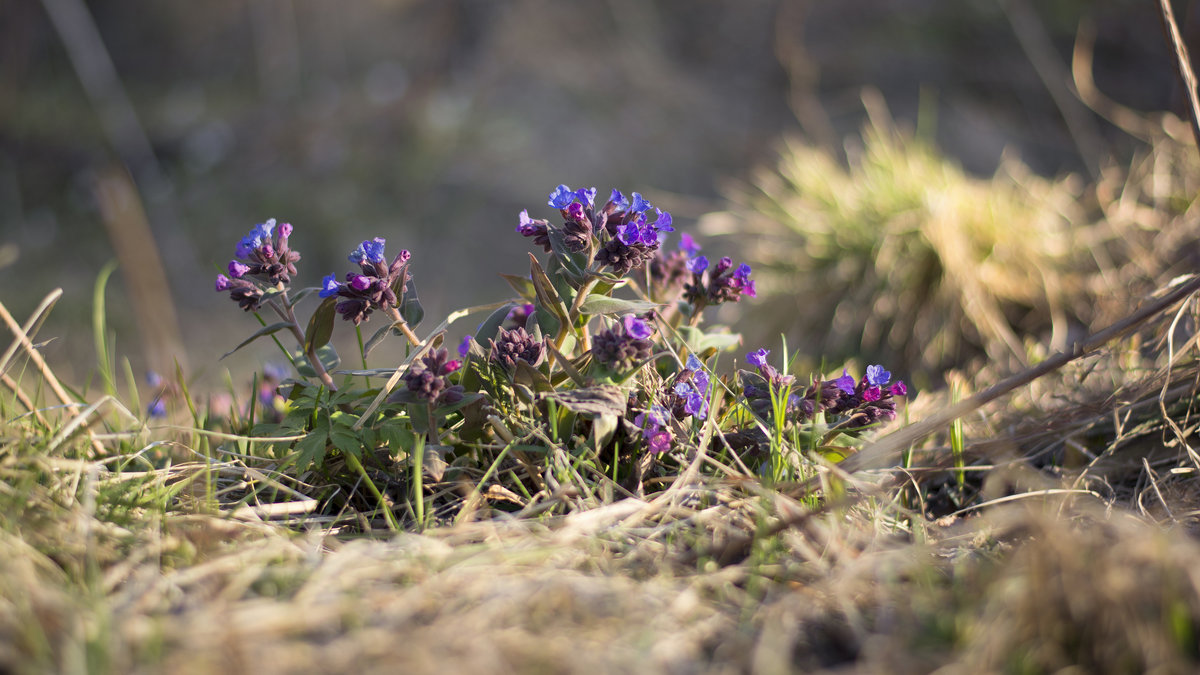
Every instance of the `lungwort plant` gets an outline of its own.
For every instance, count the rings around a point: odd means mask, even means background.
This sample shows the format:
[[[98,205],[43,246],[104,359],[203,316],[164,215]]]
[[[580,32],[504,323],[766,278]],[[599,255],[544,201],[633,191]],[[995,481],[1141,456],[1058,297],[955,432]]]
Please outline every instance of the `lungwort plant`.
[[[721,354],[740,345],[741,337],[724,327],[703,325],[705,309],[757,295],[751,268],[725,257],[710,261],[691,237],[682,233],[678,247],[666,247],[673,219],[636,192],[628,197],[616,189],[601,203],[594,188],[573,190],[564,185],[551,192],[548,205],[557,212],[553,222],[521,211],[515,229],[544,255],[529,254],[527,274],[503,275],[514,295],[495,304],[455,312],[423,338],[413,331],[423,318],[413,279],[421,260],[404,249],[388,259],[383,237],[361,242],[349,255],[350,272],[328,274],[317,288],[292,289],[299,254],[290,247],[291,225],[268,219],[245,236],[216,285],[264,325],[239,346],[272,335],[294,368],[294,376],[273,379],[284,402],[279,417],[255,424],[250,437],[270,437],[244,447],[312,485],[326,485],[331,508],[346,499],[339,487],[361,479],[391,527],[400,527],[396,514],[420,527],[435,519],[472,517],[487,499],[492,508],[524,508],[657,490],[704,452],[713,462],[783,481],[807,475],[815,454],[848,454],[864,432],[896,419],[895,402],[907,389],[881,366],[870,366],[860,381],[845,372],[831,379],[815,375],[802,382],[770,365],[764,348],[745,357],[752,368],[721,377],[713,373]],[[337,323],[354,324],[363,368],[344,371],[330,339]],[[406,359],[396,367],[367,368],[373,346],[392,336],[407,340]],[[452,349],[444,345],[450,324],[475,312],[489,314]],[[364,342],[362,328],[380,314],[386,321]],[[299,303],[317,302],[306,322],[298,318]],[[278,335],[291,335],[290,347]]]

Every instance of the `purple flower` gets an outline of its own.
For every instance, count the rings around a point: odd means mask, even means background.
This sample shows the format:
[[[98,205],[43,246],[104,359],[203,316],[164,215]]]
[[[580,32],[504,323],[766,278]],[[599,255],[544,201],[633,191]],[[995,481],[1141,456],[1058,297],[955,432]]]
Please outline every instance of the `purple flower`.
[[[465,357],[469,351],[472,337],[469,335],[465,335],[457,347],[457,352],[460,357]]]
[[[632,314],[623,317],[622,322],[627,334],[635,339],[642,340],[649,338],[653,333],[652,327],[644,320]]]
[[[275,219],[268,219],[266,222],[255,225],[248,234],[240,240],[235,250],[235,256],[242,258],[249,258],[252,253],[264,245],[270,243],[275,225]]]
[[[682,381],[675,384],[672,391],[683,400],[683,409],[686,414],[694,416],[700,419],[705,419],[707,411],[707,402],[702,392],[699,390],[694,382],[684,382]]]
[[[149,370],[146,374],[146,381],[149,386],[156,389],[160,387],[165,383],[161,375],[155,371]]]
[[[693,373],[693,380],[700,391],[707,391],[709,387],[709,377],[703,365],[694,354],[689,354],[688,358],[685,364],[685,368]]]
[[[350,254],[349,259],[350,261],[361,265],[367,262],[372,263],[383,263],[385,259],[384,251],[385,239],[376,237],[372,240],[365,240]]]
[[[371,286],[371,280],[369,277],[359,274],[348,273],[347,277],[348,285],[356,291],[365,291]]]
[[[230,288],[230,279],[223,274],[219,274],[216,279],[215,286],[215,290],[219,292],[227,290]]]
[[[687,253],[689,257],[693,257],[701,250],[701,246],[697,244],[692,236],[686,232],[681,234],[681,240],[679,246],[680,249]]]
[[[891,373],[884,369],[883,365],[869,365],[866,369],[865,380],[871,385],[875,387],[881,387],[889,382],[891,378]]]
[[[533,220],[529,216],[528,209],[521,211],[519,215],[519,222],[516,228],[516,232],[526,236],[530,236],[535,233],[535,229],[536,227]]]
[[[636,417],[634,423],[639,427],[646,442],[648,451],[653,454],[660,454],[669,451],[673,438],[670,430],[666,428],[669,412],[661,406],[653,405],[650,409]]]
[[[559,185],[550,195],[548,205],[560,209],[565,209],[569,204],[573,202],[576,196],[567,185]]]
[[[652,208],[652,204],[644,199],[640,193],[634,192],[632,195],[632,205],[630,210],[635,213],[643,213]]]
[[[167,415],[167,410],[165,400],[161,397],[157,397],[147,406],[147,413],[150,418],[165,418]]]
[[[862,396],[862,400],[865,402],[870,402],[879,401],[882,395],[881,387],[875,386],[869,386],[864,389]]]
[[[672,224],[673,220],[669,212],[662,211],[658,209],[655,209],[658,215],[656,220],[653,225],[654,229],[658,232],[670,232],[674,231]]]
[[[636,221],[631,221],[620,228],[617,236],[620,241],[627,246],[632,246],[640,242],[640,231]]]
[[[319,297],[326,298],[337,295],[340,288],[340,285],[334,274],[329,274],[323,279],[321,288],[318,293]]]
[[[843,392],[847,394],[853,394],[855,390],[856,384],[855,380],[851,375],[850,377],[844,368],[843,375],[834,381],[835,385]]]
[[[293,231],[293,226],[289,223],[284,223],[279,226],[280,236],[284,238],[289,237]]]
[[[761,369],[767,366],[766,356],[771,352],[763,347],[758,350],[747,354],[747,362],[756,367]]]
[[[903,381],[896,381],[889,389],[889,393],[893,396],[907,396],[907,387]]]
[[[573,202],[567,206],[567,217],[573,220],[580,221],[586,218],[585,210],[583,204],[577,202]]]
[[[227,266],[227,270],[232,278],[241,278],[250,271],[251,267],[236,260],[231,260]]]
[[[701,275],[707,269],[709,262],[706,256],[698,256],[691,259],[687,262],[687,267],[689,271],[696,275]]]

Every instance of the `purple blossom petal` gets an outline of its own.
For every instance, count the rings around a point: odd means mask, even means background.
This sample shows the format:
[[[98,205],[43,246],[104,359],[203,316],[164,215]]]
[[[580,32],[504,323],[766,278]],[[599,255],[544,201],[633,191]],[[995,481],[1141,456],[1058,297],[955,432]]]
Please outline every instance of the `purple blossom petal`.
[[[471,340],[472,339],[470,335],[465,335],[458,345],[457,350],[460,357],[465,357],[469,351]]]
[[[160,397],[153,400],[147,407],[147,413],[150,418],[165,418],[167,415],[167,411],[165,401]]]
[[[893,396],[907,396],[907,388],[904,382],[899,380],[890,386],[889,393]]]
[[[741,294],[753,298],[757,296],[756,289],[756,284],[755,280],[749,280],[744,282],[741,289]]]
[[[227,290],[230,288],[230,279],[223,274],[219,274],[216,278],[215,286],[215,290],[219,292]]]
[[[706,256],[697,256],[697,257],[689,259],[686,264],[687,270],[696,275],[700,275],[707,269],[709,262]]]
[[[685,232],[681,234],[681,241],[679,245],[680,249],[687,253],[689,257],[693,257],[701,250],[701,246],[697,243],[691,235]]]
[[[669,212],[662,211],[658,209],[655,209],[658,215],[654,225],[655,230],[659,232],[673,232],[674,228],[672,227],[673,219]]]
[[[365,240],[350,254],[349,259],[351,262],[362,264],[366,261],[372,263],[383,263],[385,259],[384,251],[385,239],[376,237],[372,240]]]
[[[627,246],[631,246],[639,242],[640,235],[640,231],[636,222],[629,222],[619,229],[617,237],[621,242]]]
[[[319,297],[326,298],[337,295],[340,288],[340,285],[334,274],[330,274],[324,278],[321,287],[318,293]]]
[[[883,365],[869,365],[866,370],[865,380],[871,385],[877,387],[881,387],[889,382],[891,378],[891,373],[884,369]]]
[[[834,383],[841,391],[847,394],[853,394],[855,390],[856,384],[855,380],[844,368],[843,375],[835,380]]]
[[[241,278],[250,271],[250,267],[236,260],[231,260],[226,268],[231,278]]]
[[[515,231],[525,236],[529,236],[533,233],[535,226],[532,219],[529,216],[527,209],[521,211],[519,215],[519,222]]]
[[[156,389],[163,385],[163,379],[160,374],[153,370],[149,370],[146,374],[146,381],[149,386]]]
[[[634,192],[632,195],[632,202],[631,211],[637,213],[643,213],[651,208],[653,208],[651,203],[645,200],[640,193]]]
[[[349,286],[353,289],[359,291],[365,291],[371,286],[372,280],[367,276],[359,274],[350,274],[348,280]]]
[[[586,218],[583,204],[577,202],[573,202],[567,206],[568,218],[577,221],[582,221]]]
[[[609,201],[613,203],[616,210],[623,210],[629,207],[629,201],[618,189],[612,189],[610,199]]]
[[[572,192],[568,186],[564,185],[560,185],[550,194],[548,204],[553,207],[561,209],[565,208],[574,201],[576,194]]]
[[[670,432],[664,429],[651,434],[647,438],[647,448],[650,453],[655,454],[662,454],[668,452],[671,447],[672,436]]]
[[[574,192],[574,196],[580,200],[585,201],[589,207],[594,207],[594,201],[597,191],[595,187],[588,189],[580,189]]]
[[[289,223],[284,223],[279,226],[280,236],[285,238],[290,236],[293,231],[293,226]]]
[[[771,352],[763,347],[758,350],[750,353],[746,355],[747,362],[758,368],[764,368],[767,364],[767,355]]]
[[[882,393],[880,387],[876,386],[869,386],[864,391],[862,395],[863,400],[867,402],[871,402],[880,400]]]
[[[652,335],[653,331],[652,327],[645,321],[631,314],[626,316],[622,319],[625,331],[628,335],[636,339],[647,339]]]
[[[749,281],[749,276],[751,273],[751,267],[745,263],[741,263],[733,274],[733,278],[743,282]]]

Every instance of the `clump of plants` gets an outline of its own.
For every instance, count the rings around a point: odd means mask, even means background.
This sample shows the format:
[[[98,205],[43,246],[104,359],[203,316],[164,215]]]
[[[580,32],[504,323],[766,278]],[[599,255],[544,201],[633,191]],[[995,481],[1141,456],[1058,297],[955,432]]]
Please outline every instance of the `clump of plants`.
[[[750,266],[727,257],[710,260],[686,232],[672,248],[673,218],[636,192],[628,197],[616,189],[601,203],[594,188],[573,190],[560,184],[547,203],[558,212],[553,222],[520,212],[515,230],[545,255],[529,255],[528,274],[503,275],[513,295],[497,303],[456,312],[422,338],[415,330],[423,317],[414,282],[421,258],[403,250],[388,258],[383,237],[361,242],[350,254],[351,271],[326,275],[318,287],[294,288],[300,254],[291,247],[292,225],[269,220],[252,228],[215,284],[264,325],[237,347],[271,335],[293,368],[289,377],[272,376],[282,403],[271,408],[278,416],[251,421],[244,448],[312,485],[365,484],[374,505],[391,526],[467,517],[481,507],[517,509],[660,490],[694,462],[704,470],[736,465],[776,482],[809,476],[817,455],[850,452],[864,434],[896,419],[896,400],[908,392],[883,366],[870,366],[862,377],[789,374],[787,355],[774,366],[765,348],[747,354],[744,369],[722,374],[721,357],[742,342],[728,327],[705,325],[706,309],[755,297],[758,289]],[[354,325],[362,368],[344,370],[330,339],[338,323]],[[406,340],[406,359],[396,367],[369,368],[373,347],[388,338]],[[447,345],[448,325],[466,316],[487,311],[486,318],[452,347]],[[367,339],[361,331],[378,315],[386,321]],[[332,505],[347,493],[333,486],[325,491]],[[317,305],[303,322],[298,312],[304,303]]]
[[[1080,182],[1069,177],[1053,180],[1036,177],[1016,158],[1008,157],[992,179],[973,178],[924,139],[902,133],[880,117],[863,131],[860,147],[851,146],[845,164],[824,150],[793,139],[782,147],[777,165],[761,169],[751,180],[728,189],[733,209],[707,217],[704,228],[714,232],[736,232],[747,256],[759,261],[763,301],[751,317],[769,334],[784,334],[810,352],[833,358],[866,357],[925,372],[941,372],[985,355],[989,361],[1017,365],[1028,362],[1026,336],[1048,337],[1053,349],[1065,349],[1072,335],[1095,319],[1097,299],[1107,293],[1093,287],[1092,280],[1109,256],[1101,235],[1087,227],[1092,216],[1079,203]]]

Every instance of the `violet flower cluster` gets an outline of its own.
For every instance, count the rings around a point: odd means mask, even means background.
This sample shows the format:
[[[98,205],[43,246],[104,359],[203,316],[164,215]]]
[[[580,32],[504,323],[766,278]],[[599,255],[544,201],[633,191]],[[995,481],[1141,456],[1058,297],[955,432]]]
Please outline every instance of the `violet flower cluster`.
[[[664,406],[678,420],[683,420],[690,416],[702,420],[706,418],[708,411],[709,376],[703,365],[694,354],[689,354],[684,367],[668,384],[663,396]]]
[[[674,437],[669,427],[671,413],[661,405],[654,405],[636,417],[634,423],[640,430],[648,452],[652,454],[662,454],[670,450]]]
[[[291,276],[297,273],[295,263],[300,260],[301,255],[289,248],[288,239],[293,230],[289,223],[276,224],[276,219],[269,219],[263,223],[255,225],[246,236],[241,239],[235,248],[235,257],[227,266],[228,276],[221,274],[216,277],[215,289],[219,292],[229,291],[231,297],[247,312],[260,308],[266,289],[281,288],[290,282]]]
[[[541,364],[545,356],[545,347],[543,341],[537,340],[526,331],[524,327],[518,327],[510,330],[499,328],[496,339],[490,339],[489,361],[496,363],[510,373],[516,368],[517,361],[524,361],[535,368]]]
[[[650,339],[654,331],[650,324],[642,318],[632,315],[626,315],[616,327],[599,332],[592,339],[591,351],[594,360],[610,371],[616,373],[629,372],[649,359],[652,354],[653,344]]]
[[[691,273],[688,267],[690,260],[696,256],[701,248],[687,232],[681,234],[678,250],[666,252],[660,249],[650,262],[648,268],[650,283],[650,297],[656,301],[664,303],[673,302],[680,297],[686,284],[691,277]]]
[[[684,286],[684,298],[695,307],[697,312],[706,306],[738,301],[741,296],[756,297],[756,282],[750,278],[752,268],[747,264],[743,263],[734,268],[731,257],[722,257],[715,265],[711,265],[706,256],[697,256],[687,261],[687,268],[693,279]]]
[[[406,397],[427,402],[435,406],[452,404],[462,400],[465,391],[461,385],[450,385],[446,378],[461,367],[461,362],[457,360],[450,360],[448,350],[443,348],[430,351],[413,363],[400,379],[406,384]]]
[[[891,383],[891,373],[879,365],[869,365],[861,381],[857,381],[844,370],[842,376],[828,380],[815,379],[802,391],[794,388],[794,377],[780,373],[766,361],[769,350],[761,349],[747,355],[747,361],[757,369],[757,373],[746,371],[740,373],[743,392],[747,404],[756,415],[765,420],[774,419],[774,398],[788,392],[784,410],[786,418],[802,423],[810,420],[819,412],[843,417],[838,427],[846,429],[856,429],[875,424],[893,421],[897,417],[893,397],[907,395],[907,388],[901,380]]]
[[[382,237],[364,241],[349,255],[349,261],[359,264],[360,272],[348,272],[340,283],[332,273],[323,279],[319,294],[321,298],[340,297],[335,309],[344,319],[358,325],[367,319],[374,309],[389,312],[398,306],[406,284],[409,280],[408,265],[411,255],[409,251],[403,249],[388,264],[384,252],[385,241]]]
[[[531,219],[527,210],[521,212],[516,231],[524,236],[529,237],[547,252],[552,252],[551,233],[556,230],[561,233],[566,251],[575,253],[593,252],[596,262],[611,269],[614,274],[622,276],[650,261],[658,249],[662,235],[674,231],[671,214],[654,207],[637,192],[632,193],[632,199],[626,198],[620,191],[613,189],[608,201],[600,208],[595,206],[596,188],[572,190],[567,185],[560,185],[550,194],[548,205],[558,209],[564,220],[562,227],[552,226],[547,220]],[[656,215],[654,222],[649,222],[649,212],[653,209]]]

